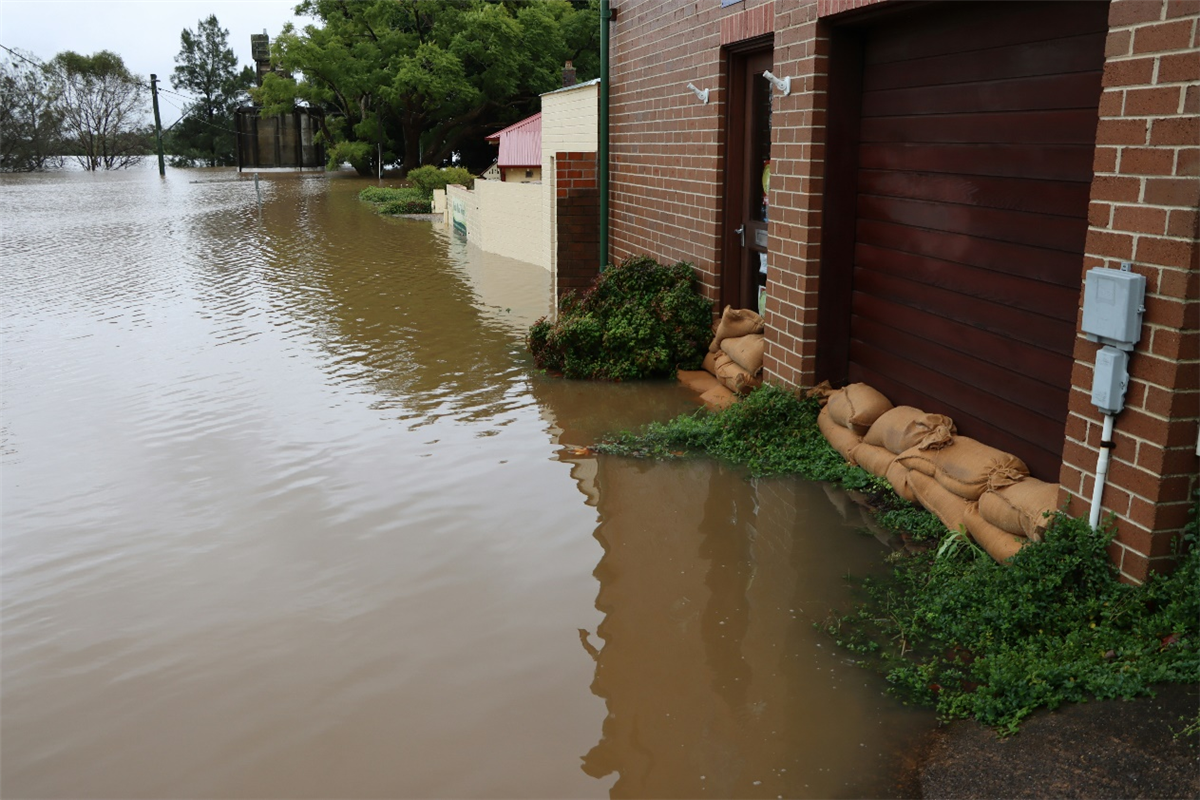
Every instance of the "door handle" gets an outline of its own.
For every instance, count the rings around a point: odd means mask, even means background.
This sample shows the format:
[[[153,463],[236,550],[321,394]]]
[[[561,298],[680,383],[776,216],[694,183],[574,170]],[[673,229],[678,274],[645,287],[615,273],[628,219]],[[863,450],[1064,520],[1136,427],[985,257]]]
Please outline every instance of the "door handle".
[[[737,228],[734,232],[739,236],[740,246],[745,247],[745,238],[744,234],[745,230],[745,226],[743,225]]]

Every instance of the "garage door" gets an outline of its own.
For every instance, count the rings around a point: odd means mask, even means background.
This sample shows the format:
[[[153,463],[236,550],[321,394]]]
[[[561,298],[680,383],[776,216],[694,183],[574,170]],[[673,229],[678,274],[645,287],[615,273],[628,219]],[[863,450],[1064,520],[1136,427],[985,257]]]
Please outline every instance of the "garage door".
[[[864,33],[857,208],[848,376],[875,385],[895,401],[952,415],[961,432],[1021,456],[1037,476],[1057,481],[1064,437],[1106,29],[1107,3],[956,3],[889,19]]]

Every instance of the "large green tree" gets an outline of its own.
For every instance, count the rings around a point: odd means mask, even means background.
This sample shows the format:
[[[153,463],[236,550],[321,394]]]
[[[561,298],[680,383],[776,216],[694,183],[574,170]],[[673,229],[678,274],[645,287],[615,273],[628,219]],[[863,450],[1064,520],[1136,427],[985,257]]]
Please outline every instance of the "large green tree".
[[[224,166],[236,163],[236,137],[234,131],[234,113],[237,106],[249,99],[248,90],[254,82],[254,70],[248,66],[239,71],[235,53],[228,44],[228,30],[221,28],[216,15],[211,15],[199,22],[195,30],[183,29],[180,39],[181,44],[171,81],[175,89],[189,92],[196,98],[185,115],[172,129],[170,144],[176,162],[187,163],[199,160],[210,166]]]
[[[90,56],[64,50],[49,63],[57,106],[62,115],[64,144],[83,167],[90,171],[124,168],[137,163],[149,152],[149,130],[146,124],[146,85],[128,70],[120,56],[110,51],[102,51]]]
[[[257,96],[267,114],[285,111],[298,99],[327,110],[324,132],[331,162],[347,161],[363,174],[374,173],[381,155],[385,162],[400,159],[404,172],[424,164],[442,165],[464,146],[537,109],[537,95],[560,86],[563,62],[573,60],[582,80],[595,75],[598,67],[598,7],[596,1],[532,0],[525,2],[489,2],[485,0],[305,0],[295,11],[318,21],[299,30],[289,24],[275,41],[274,55],[283,69],[300,77],[266,76]]]
[[[62,116],[49,70],[30,55],[17,54],[0,62],[0,171],[11,172],[37,171],[61,165],[63,149],[60,136]]]

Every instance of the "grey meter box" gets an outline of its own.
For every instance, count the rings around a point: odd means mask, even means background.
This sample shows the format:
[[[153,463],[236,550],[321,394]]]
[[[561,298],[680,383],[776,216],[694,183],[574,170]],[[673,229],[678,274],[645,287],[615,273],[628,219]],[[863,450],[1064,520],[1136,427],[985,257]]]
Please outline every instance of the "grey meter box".
[[[1121,270],[1106,268],[1094,268],[1086,272],[1083,310],[1082,329],[1088,340],[1131,352],[1139,340],[1143,315],[1146,280],[1144,276],[1130,271],[1124,263]]]
[[[1124,351],[1106,345],[1097,352],[1093,380],[1091,402],[1105,414],[1117,414],[1123,409],[1125,396],[1129,381],[1128,366],[1129,355]]]

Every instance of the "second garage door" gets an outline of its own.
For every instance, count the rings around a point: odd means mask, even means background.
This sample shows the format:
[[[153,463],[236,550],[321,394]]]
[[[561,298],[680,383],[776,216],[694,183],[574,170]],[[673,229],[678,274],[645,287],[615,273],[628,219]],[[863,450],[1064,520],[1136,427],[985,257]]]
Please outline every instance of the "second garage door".
[[[1107,20],[1107,3],[956,3],[891,19],[864,32],[848,378],[876,386],[895,401],[951,415],[964,433],[1021,456],[1039,477],[1057,481],[1066,417]]]

